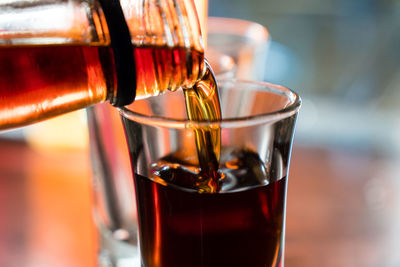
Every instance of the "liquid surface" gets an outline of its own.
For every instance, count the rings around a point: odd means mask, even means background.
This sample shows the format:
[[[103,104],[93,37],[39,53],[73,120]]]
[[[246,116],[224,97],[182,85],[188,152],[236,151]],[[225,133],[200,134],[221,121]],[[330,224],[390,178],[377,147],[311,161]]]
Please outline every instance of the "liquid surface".
[[[153,175],[151,179],[135,174],[135,182],[138,205],[140,242],[143,264],[147,267],[214,266],[246,266],[251,267],[278,266],[282,262],[285,189],[287,181],[285,177],[271,183],[265,175],[265,168],[260,160],[253,153],[246,151],[236,151],[230,155],[231,160],[219,167],[221,192],[214,194],[199,194],[194,181],[198,181],[199,170],[189,166],[184,166],[177,164],[173,157],[167,157],[154,164]],[[188,190],[181,187],[192,188]]]

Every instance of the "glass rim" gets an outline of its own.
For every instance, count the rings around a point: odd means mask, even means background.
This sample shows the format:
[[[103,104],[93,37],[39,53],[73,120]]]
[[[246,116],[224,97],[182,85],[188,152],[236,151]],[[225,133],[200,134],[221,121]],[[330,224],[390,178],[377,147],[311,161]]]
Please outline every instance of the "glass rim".
[[[295,91],[283,86],[267,82],[231,79],[223,79],[217,81],[220,86],[228,83],[235,84],[236,86],[241,88],[250,85],[259,89],[268,89],[268,91],[277,94],[282,95],[290,99],[290,103],[280,109],[271,112],[267,112],[260,114],[230,118],[223,118],[219,120],[195,121],[187,119],[172,118],[163,116],[153,115],[150,116],[130,110],[126,106],[119,108],[119,112],[124,118],[143,124],[168,128],[182,129],[189,128],[202,128],[206,127],[213,128],[231,128],[248,126],[274,122],[287,118],[297,113],[301,105],[301,98]]]

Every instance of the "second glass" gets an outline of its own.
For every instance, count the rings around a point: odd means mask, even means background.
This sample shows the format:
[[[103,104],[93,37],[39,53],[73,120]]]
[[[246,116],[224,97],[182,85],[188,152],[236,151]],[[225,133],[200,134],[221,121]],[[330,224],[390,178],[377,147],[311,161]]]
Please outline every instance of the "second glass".
[[[135,184],[138,213],[139,240],[142,266],[146,267],[213,266],[283,266],[285,210],[287,179],[296,118],[300,103],[298,95],[286,88],[266,83],[233,81],[220,81],[219,88],[223,120],[206,122],[196,122],[188,120],[185,111],[185,102],[181,92],[176,92],[134,102],[130,107],[121,110],[128,143]],[[196,143],[199,131],[218,131],[221,136],[219,163],[220,188],[218,193],[198,193],[193,183],[200,175]]]

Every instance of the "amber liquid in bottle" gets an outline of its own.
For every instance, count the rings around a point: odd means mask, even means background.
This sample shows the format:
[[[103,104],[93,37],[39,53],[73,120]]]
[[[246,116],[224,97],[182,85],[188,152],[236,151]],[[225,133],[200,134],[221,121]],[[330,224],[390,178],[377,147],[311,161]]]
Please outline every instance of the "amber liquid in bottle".
[[[73,45],[36,45],[14,46],[0,46],[0,130],[21,126],[111,99],[114,95],[117,87],[114,58],[112,49],[107,45],[99,45],[75,44]],[[136,98],[159,94],[164,90],[174,90],[180,87],[190,87],[201,77],[204,63],[203,53],[190,49],[162,47],[134,47],[137,78]]]

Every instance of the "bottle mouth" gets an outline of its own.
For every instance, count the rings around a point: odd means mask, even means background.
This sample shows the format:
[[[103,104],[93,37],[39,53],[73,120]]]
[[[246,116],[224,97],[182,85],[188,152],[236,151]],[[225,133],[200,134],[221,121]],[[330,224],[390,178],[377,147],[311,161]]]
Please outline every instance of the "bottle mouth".
[[[182,92],[167,92],[162,95],[136,101],[131,105],[120,108],[120,112],[123,117],[141,124],[149,125],[168,128],[182,129],[187,128],[226,128],[245,127],[262,124],[271,123],[287,118],[296,114],[301,106],[301,99],[297,93],[286,87],[265,82],[226,79],[228,80],[218,80],[219,91],[221,103],[222,118],[217,120],[203,121],[188,120],[185,113],[174,113],[169,111],[174,108],[175,102],[178,101],[176,105],[181,105],[183,110],[185,106],[184,103],[179,103],[179,99],[183,99]],[[171,105],[168,109],[167,105]]]

